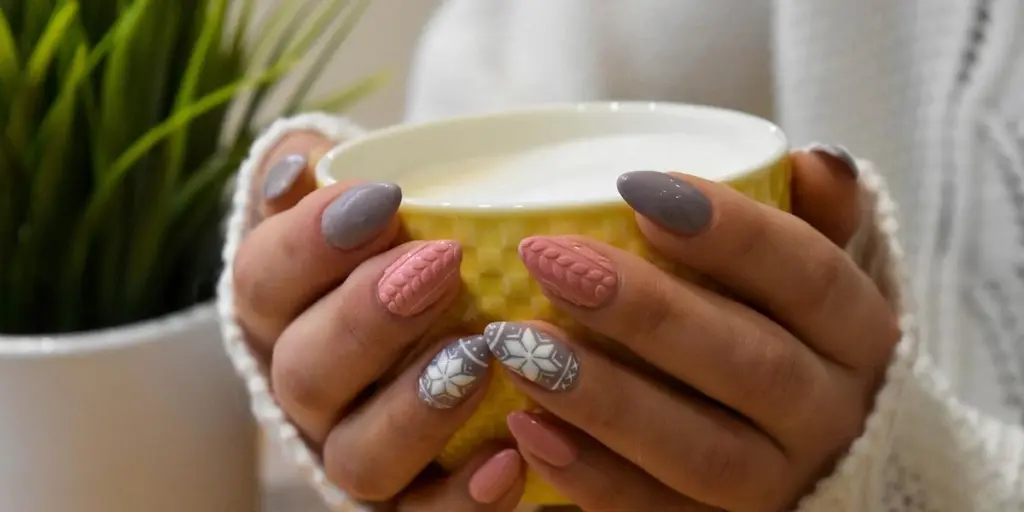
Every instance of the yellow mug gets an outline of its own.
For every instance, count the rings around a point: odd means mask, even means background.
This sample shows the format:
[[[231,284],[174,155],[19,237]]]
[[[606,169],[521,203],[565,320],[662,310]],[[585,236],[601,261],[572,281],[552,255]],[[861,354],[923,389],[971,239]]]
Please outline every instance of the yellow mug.
[[[495,202],[494,189],[477,197],[468,183],[479,177],[467,173],[466,167],[486,172],[488,158],[506,157],[572,142],[617,140],[622,149],[614,160],[630,164],[617,172],[651,168],[647,152],[642,151],[645,136],[663,143],[704,141],[697,152],[679,151],[653,165],[668,165],[663,171],[679,171],[723,182],[758,201],[788,211],[790,196],[790,168],[788,144],[781,130],[766,120],[730,110],[684,104],[607,102],[548,106],[391,127],[345,143],[333,149],[317,165],[316,173],[319,186],[350,179],[396,182],[402,186],[404,198],[398,214],[409,239],[454,240],[461,244],[463,293],[433,334],[434,338],[454,332],[480,332],[491,321],[541,320],[595,338],[551,306],[520,260],[516,249],[521,239],[535,235],[585,235],[637,254],[686,279],[686,269],[676,268],[649,248],[636,223],[635,214],[615,192],[615,176],[595,176],[591,183],[603,183],[574,198],[542,188],[556,185],[558,169],[539,169],[533,176],[535,185],[549,197],[538,200],[518,200],[513,196]],[[469,421],[452,437],[439,459],[442,466],[455,467],[482,442],[509,437],[505,419],[510,412],[533,408],[528,398],[515,389],[505,372],[495,371],[483,403]],[[522,502],[549,505],[570,503],[531,472]],[[457,188],[457,201],[438,199],[436,192],[447,186]],[[430,170],[447,168],[460,171],[447,177]]]

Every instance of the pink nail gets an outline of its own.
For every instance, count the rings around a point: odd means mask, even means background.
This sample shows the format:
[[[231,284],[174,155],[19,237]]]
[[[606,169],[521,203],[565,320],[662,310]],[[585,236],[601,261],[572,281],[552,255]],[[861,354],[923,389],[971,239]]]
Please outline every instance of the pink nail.
[[[493,456],[479,468],[475,472],[469,481],[468,487],[470,496],[477,502],[487,504],[493,503],[499,500],[511,489],[522,470],[522,458],[516,450],[506,449]]]
[[[507,418],[507,423],[512,434],[519,444],[520,448],[539,458],[554,467],[566,467],[576,460],[578,451],[576,447],[562,434],[553,427],[536,417],[524,412],[513,412]]]
[[[546,289],[558,297],[582,307],[595,308],[602,306],[611,298],[617,288],[617,275],[610,261],[596,252],[580,243],[564,237],[530,237],[522,241],[519,246],[519,254],[528,270]]]
[[[378,300],[391,312],[400,316],[413,316],[425,310],[447,291],[458,279],[461,260],[461,247],[454,241],[434,241],[423,245],[401,257],[385,270],[384,274],[378,284]]]

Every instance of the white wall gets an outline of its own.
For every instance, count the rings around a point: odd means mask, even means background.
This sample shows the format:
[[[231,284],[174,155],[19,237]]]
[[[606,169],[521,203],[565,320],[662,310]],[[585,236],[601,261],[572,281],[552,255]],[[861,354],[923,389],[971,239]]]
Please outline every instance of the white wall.
[[[391,82],[349,113],[355,120],[367,127],[380,127],[400,120],[404,105],[405,81],[412,52],[422,27],[432,12],[444,0],[374,0],[358,26],[331,63],[328,71],[316,90],[323,92],[342,86],[368,73],[384,70],[391,72]],[[286,0],[257,0],[260,12],[264,13],[270,5]]]

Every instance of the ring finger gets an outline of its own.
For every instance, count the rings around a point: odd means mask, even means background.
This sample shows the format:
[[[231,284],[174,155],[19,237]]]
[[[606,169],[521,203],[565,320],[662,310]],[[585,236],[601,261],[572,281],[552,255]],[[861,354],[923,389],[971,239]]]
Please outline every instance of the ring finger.
[[[782,488],[780,476],[787,473],[788,459],[768,437],[732,413],[697,396],[675,393],[624,368],[583,344],[573,341],[562,331],[547,324],[518,324],[502,322],[487,326],[485,337],[496,359],[522,378],[511,379],[518,388],[551,413],[582,430],[673,489],[703,502],[727,508],[743,508],[741,500],[755,495],[764,502],[778,501],[777,493],[790,491]]]
[[[448,440],[469,418],[485,394],[475,392],[484,387],[488,376],[489,351],[482,336],[478,335],[447,341],[440,350],[422,357],[364,403],[346,414],[327,436],[323,447],[324,467],[330,480],[357,498],[367,500],[383,500],[395,495],[409,484],[443,449]]]

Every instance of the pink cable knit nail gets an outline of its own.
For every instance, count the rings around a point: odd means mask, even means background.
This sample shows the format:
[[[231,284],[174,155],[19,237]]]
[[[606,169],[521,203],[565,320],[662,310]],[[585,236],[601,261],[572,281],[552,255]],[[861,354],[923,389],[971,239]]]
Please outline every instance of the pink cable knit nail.
[[[519,246],[519,254],[528,270],[547,290],[560,298],[582,307],[595,308],[602,306],[612,297],[617,287],[617,275],[610,261],[591,249],[568,238],[560,237],[532,237],[523,240]]]
[[[461,259],[461,247],[454,241],[434,241],[423,245],[401,257],[385,270],[384,274],[378,284],[378,299],[390,312],[403,317],[416,315],[429,307],[453,285],[458,282]]]

